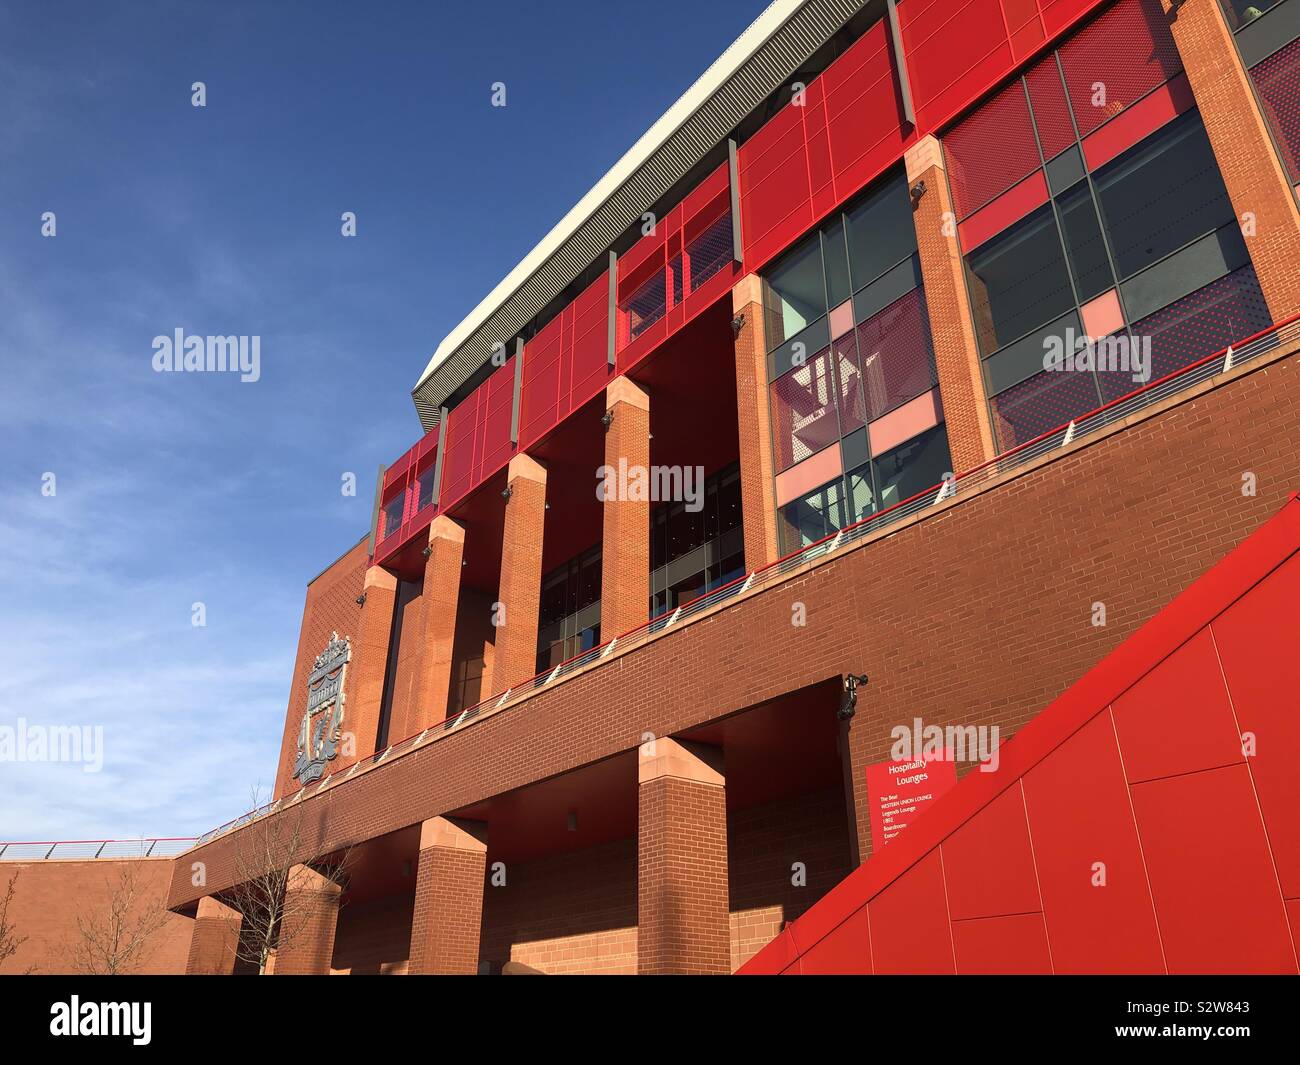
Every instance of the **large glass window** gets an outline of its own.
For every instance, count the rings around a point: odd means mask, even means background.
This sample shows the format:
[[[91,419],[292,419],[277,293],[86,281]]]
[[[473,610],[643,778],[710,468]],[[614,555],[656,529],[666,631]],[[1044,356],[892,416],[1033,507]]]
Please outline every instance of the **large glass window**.
[[[1221,0],[1222,7],[1229,26],[1234,30],[1244,28],[1283,0]]]
[[[899,173],[871,191],[866,198],[846,213],[850,269],[854,291],[860,289],[918,250],[905,173]]]
[[[1123,280],[1201,236],[1233,220],[1234,214],[1208,138],[1197,113],[1189,113],[1169,124],[1096,173],[1094,180],[1101,210],[1112,245],[1117,272]]]
[[[403,520],[405,500],[405,491],[400,491],[396,496],[382,507],[382,526],[380,534],[381,539],[390,535],[397,531]]]
[[[733,464],[707,477],[703,487],[700,510],[692,512],[684,501],[660,504],[653,509],[651,517],[651,617],[657,616],[732,581],[744,573],[742,513],[738,464]]]
[[[536,669],[539,674],[597,645],[600,641],[601,550],[598,545],[553,570],[543,577],[539,610],[538,648]]]
[[[819,235],[814,235],[767,274],[767,338],[769,346],[774,346],[793,336],[827,313],[826,292]]]
[[[1055,319],[1074,306],[1074,297],[1052,208],[1047,204],[970,253],[967,258],[974,319],[982,351],[987,354]]]

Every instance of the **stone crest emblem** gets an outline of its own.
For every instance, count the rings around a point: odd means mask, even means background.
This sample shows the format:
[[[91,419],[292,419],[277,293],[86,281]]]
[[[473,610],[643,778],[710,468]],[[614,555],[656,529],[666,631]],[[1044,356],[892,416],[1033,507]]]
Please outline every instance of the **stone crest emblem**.
[[[335,631],[326,648],[316,659],[307,684],[307,705],[300,728],[293,776],[304,786],[322,777],[326,763],[337,756],[344,714],[344,679],[350,656],[350,645],[347,639],[341,639]]]

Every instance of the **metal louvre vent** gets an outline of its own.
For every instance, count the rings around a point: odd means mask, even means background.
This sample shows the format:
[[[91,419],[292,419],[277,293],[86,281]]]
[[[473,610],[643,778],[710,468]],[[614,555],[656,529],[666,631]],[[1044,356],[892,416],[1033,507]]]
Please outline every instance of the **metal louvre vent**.
[[[603,257],[629,226],[660,199],[829,40],[849,19],[874,0],[809,0],[784,22],[732,76],[709,98],[560,246],[480,327],[413,390],[413,399],[425,430],[437,425],[439,407],[490,358],[494,343],[506,344],[592,264]]]

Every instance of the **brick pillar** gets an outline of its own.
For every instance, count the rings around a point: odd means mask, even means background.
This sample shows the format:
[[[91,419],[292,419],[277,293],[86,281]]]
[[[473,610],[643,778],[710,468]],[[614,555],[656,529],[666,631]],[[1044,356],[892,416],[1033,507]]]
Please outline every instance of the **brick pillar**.
[[[473,974],[477,973],[486,865],[486,824],[436,816],[422,823],[408,971],[413,975],[438,974]]]
[[[274,975],[328,975],[331,968],[341,890],[338,883],[309,866],[296,865],[289,870],[281,940],[277,948],[274,963]]]
[[[355,745],[355,758],[340,757],[337,766],[330,766],[333,772],[374,753],[378,734],[396,599],[397,580],[393,574],[378,566],[371,566],[366,573],[359,630],[354,641],[348,671],[343,732],[353,734]]]
[[[650,499],[627,500],[614,493],[603,502],[601,633],[604,640],[620,635],[647,620],[649,613],[650,581]],[[606,388],[606,408],[613,418],[605,433],[604,462],[616,479],[621,464],[627,468],[640,467],[648,471],[650,464],[650,424],[649,395],[626,376],[617,378]]]
[[[208,895],[200,899],[193,927],[188,957],[185,971],[187,975],[232,975],[242,921],[241,913]]]
[[[543,535],[545,514],[546,469],[526,454],[518,454],[509,462],[508,483],[511,493],[506,503],[499,592],[499,601],[503,609],[496,636],[491,691],[501,692],[532,677],[536,671]]]
[[[643,745],[639,753],[638,824],[638,973],[726,974],[730,969],[729,893],[725,790],[721,749],[662,738]]]
[[[1174,37],[1237,218],[1254,217],[1254,235],[1246,234],[1246,243],[1271,315],[1276,322],[1300,310],[1300,219],[1293,190],[1280,161],[1217,0],[1186,0],[1178,5],[1162,0]]]
[[[443,514],[433,521],[430,528],[422,591],[423,641],[412,709],[409,713],[406,732],[412,734],[444,720],[447,714],[465,534],[463,527]]]
[[[956,231],[955,216],[940,144],[933,136],[926,136],[906,151],[905,164],[910,189],[924,181],[925,191],[915,203],[913,214],[938,378],[954,473],[969,470],[994,457],[995,450],[973,319],[964,279],[964,265]]]
[[[761,277],[750,273],[733,287],[733,314],[744,319],[735,335],[735,362],[745,567],[751,572],[780,557],[775,506],[774,481],[775,474],[768,390],[767,356]]]

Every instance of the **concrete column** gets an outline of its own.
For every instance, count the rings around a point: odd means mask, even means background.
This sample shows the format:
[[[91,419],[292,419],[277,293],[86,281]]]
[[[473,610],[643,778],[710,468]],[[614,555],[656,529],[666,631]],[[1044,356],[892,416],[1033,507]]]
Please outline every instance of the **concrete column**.
[[[436,518],[430,526],[422,592],[423,640],[413,704],[407,723],[406,733],[413,734],[444,720],[447,714],[461,576],[465,530],[457,523],[444,515]]]
[[[646,621],[649,615],[650,580],[650,499],[628,500],[615,493],[603,503],[601,638],[608,641]],[[606,430],[604,463],[613,473],[611,483],[617,484],[620,465],[627,468],[640,467],[648,471],[650,464],[650,426],[649,395],[626,376],[615,379],[606,389],[606,408],[612,420]]]
[[[285,914],[282,924],[281,941],[275,952],[274,975],[328,975],[331,967],[341,891],[340,884],[307,865],[296,865],[289,870],[286,891]]]
[[[528,455],[520,454],[511,459],[508,470],[509,497],[506,503],[499,594],[502,611],[496,637],[491,690],[499,693],[532,677],[536,666],[547,470]]]
[[[1300,219],[1294,193],[1275,148],[1217,0],[1162,0],[1182,61],[1237,218],[1251,224],[1242,228],[1262,292],[1275,322],[1300,311]]]
[[[722,752],[717,748],[664,738],[643,745],[639,753],[638,832],[638,973],[726,974],[730,969],[729,893],[725,789]]]
[[[740,325],[735,334],[735,363],[745,566],[751,572],[780,557],[775,506],[773,446],[768,391],[767,355],[761,277],[751,273],[740,280],[733,289],[733,312]]]
[[[436,974],[473,974],[477,973],[486,865],[486,824],[436,816],[422,823],[408,971],[413,975]]]
[[[956,227],[955,214],[939,142],[932,136],[926,136],[905,152],[905,164],[910,189],[923,182],[926,190],[914,203],[913,214],[940,391],[954,472],[968,471],[995,456],[995,448],[974,323],[964,278],[964,266]]]
[[[197,913],[193,927],[189,952],[185,971],[187,975],[231,975],[237,958],[236,951],[243,917],[238,911],[209,896],[199,900]]]
[[[371,566],[366,574],[360,624],[349,663],[343,732],[355,737],[355,758],[340,757],[330,768],[333,773],[373,754],[375,750],[381,713],[396,599],[397,580],[393,574],[378,566]]]

